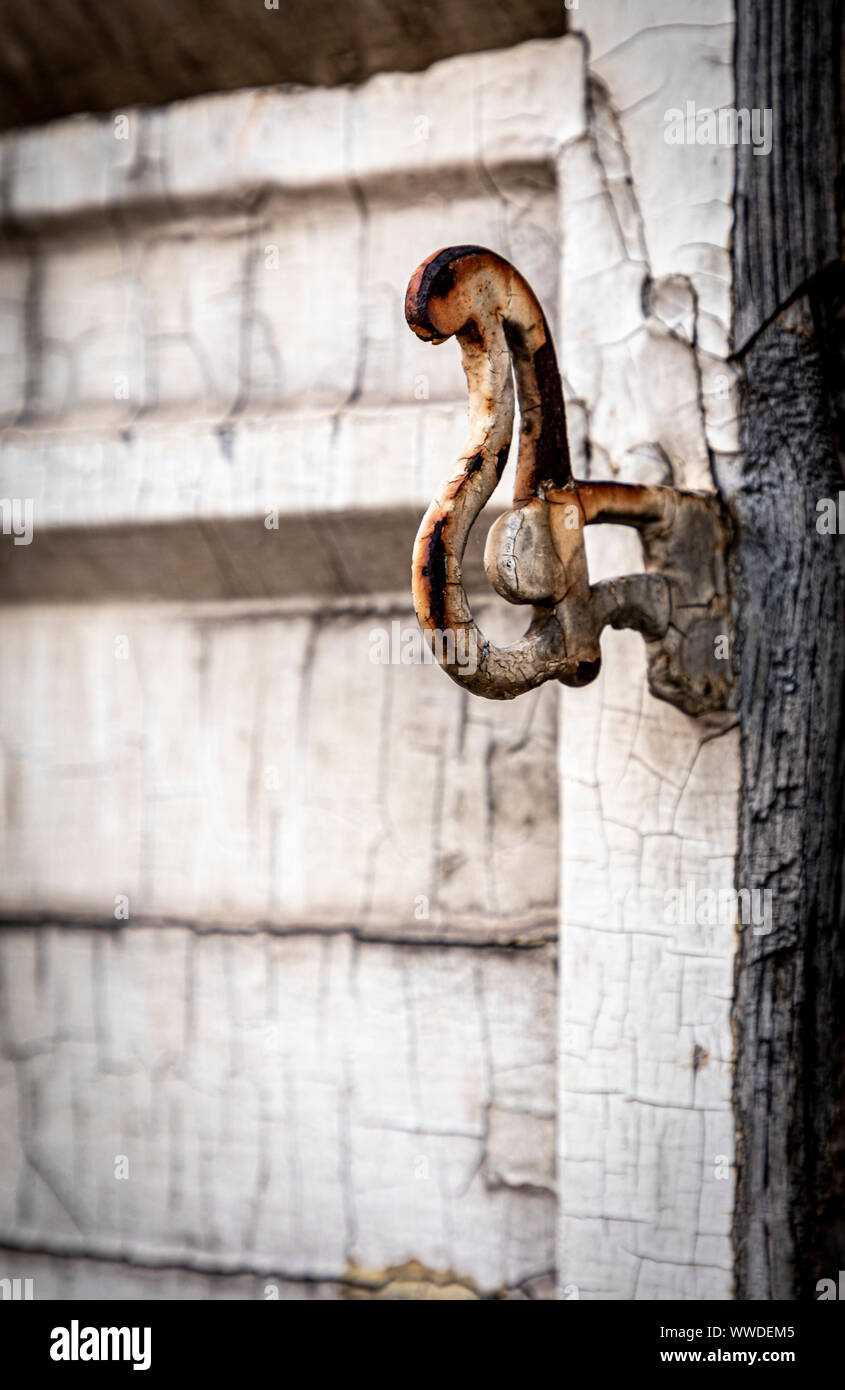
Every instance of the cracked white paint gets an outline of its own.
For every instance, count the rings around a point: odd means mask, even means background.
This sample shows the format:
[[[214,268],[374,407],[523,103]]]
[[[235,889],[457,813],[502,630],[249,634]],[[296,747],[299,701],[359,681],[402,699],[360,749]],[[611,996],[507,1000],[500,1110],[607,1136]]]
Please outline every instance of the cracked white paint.
[[[525,1117],[540,1161],[550,1171],[554,1147],[555,972],[552,945],[525,953],[515,971],[510,953],[464,948],[423,949],[354,941],[349,934],[293,937],[205,935],[168,925],[113,934],[65,927],[7,930],[0,936],[3,994],[2,1142],[0,1240],[57,1254],[228,1274],[244,1271],[325,1282],[417,1262],[434,1271],[451,1271],[483,1293],[517,1288],[552,1269],[555,1205],[551,1192],[521,1187],[521,1176],[499,1173],[489,1115]]]
[[[570,37],[439,63],[424,74],[380,76],[356,90],[234,93],[129,116],[130,141],[115,141],[111,119],[81,118],[0,139],[7,206],[22,234],[0,253],[0,495],[35,498],[36,540],[71,525],[90,604],[4,608],[0,739],[5,795],[0,908],[49,923],[0,933],[7,1052],[1,1075],[1,1276],[39,1278],[41,1295],[259,1297],[271,1277],[284,1297],[355,1297],[362,1287],[421,1289],[419,1264],[456,1280],[454,1296],[550,1297],[555,1250],[561,1287],[584,1298],[729,1297],[733,1132],[730,1102],[731,927],[674,929],[663,922],[668,888],[730,886],[735,842],[736,734],[686,717],[647,695],[640,638],[608,633],[601,679],[587,690],[545,689],[505,705],[470,699],[429,667],[372,665],[369,630],[410,619],[404,557],[372,596],[341,607],[308,599],[320,564],[354,594],[378,539],[362,509],[423,509],[462,447],[467,406],[457,351],[419,344],[401,319],[408,273],[440,244],[485,243],[512,259],[532,282],[558,332],[576,474],[704,487],[737,450],[732,370],[727,364],[732,151],[664,144],[664,109],[731,101],[731,13],[722,3],[692,24],[681,2],[607,3],[572,10]],[[283,604],[109,604],[121,538],[144,522],[202,522],[210,559],[195,588],[248,564],[252,539],[270,507],[305,528]],[[642,567],[635,537],[610,526],[588,533],[593,578]],[[498,641],[525,622],[495,601],[480,615]],[[185,554],[160,531],[151,563],[178,576]],[[557,916],[563,945],[558,1069],[553,1020]],[[88,545],[104,523],[118,527],[110,572]],[[104,930],[122,893],[131,916],[121,931]],[[130,1157],[130,1181],[114,1180],[118,1153]],[[326,519],[333,512],[347,530],[343,548]]]
[[[560,1288],[593,1299],[729,1298],[731,1293],[734,1130],[731,1102],[732,1037],[729,1022],[734,944],[733,924],[676,926],[667,922],[667,893],[732,888],[739,772],[737,736],[728,719],[695,721],[651,697],[646,688],[643,643],[632,633],[607,633],[602,676],[590,689],[562,691],[560,732],[561,808],[561,963],[558,1176],[560,1199],[558,1254]],[[569,396],[576,474],[712,490],[714,471],[738,449],[733,373],[727,363],[733,150],[703,146],[668,146],[663,139],[663,111],[693,99],[700,108],[731,104],[731,7],[707,11],[706,23],[690,22],[689,6],[657,0],[640,8],[611,3],[579,9],[575,25],[584,34],[590,119],[587,133],[567,146],[560,159],[562,267],[560,349]],[[642,569],[637,537],[621,528],[600,527],[586,533],[593,578]]]
[[[491,703],[456,693],[433,665],[375,664],[372,631],[414,635],[417,628],[409,605],[346,611],[150,606],[0,609],[0,634],[8,656],[0,669],[0,710],[8,816],[0,846],[0,910],[71,914],[96,922],[114,922],[123,894],[130,920],[167,918],[254,927],[352,929],[362,935],[417,940],[523,941],[555,939],[557,893],[555,692],[550,686],[524,701]],[[510,610],[510,626],[518,631],[520,615]]]
[[[116,141],[111,118],[78,118],[0,139],[10,212],[29,235],[23,265],[17,245],[6,263],[5,335],[18,346],[0,383],[0,494],[33,496],[37,525],[175,519],[182,516],[263,516],[269,506],[292,512],[410,503],[424,508],[461,445],[465,427],[464,381],[455,351],[433,351],[407,331],[401,308],[410,271],[437,246],[457,241],[491,244],[518,263],[551,313],[557,302],[558,238],[554,158],[584,126],[581,47],[567,39],[438,63],[423,75],[383,75],[355,90],[332,92],[247,92],[179,103],[162,112],[129,113],[130,141]]]

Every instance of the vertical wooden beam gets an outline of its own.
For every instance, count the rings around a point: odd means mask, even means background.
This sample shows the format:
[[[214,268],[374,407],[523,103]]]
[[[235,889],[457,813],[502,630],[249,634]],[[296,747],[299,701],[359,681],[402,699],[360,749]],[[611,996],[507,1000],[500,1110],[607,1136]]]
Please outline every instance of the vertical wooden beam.
[[[743,778],[736,887],[772,890],[773,930],[765,936],[740,928],[733,1011],[736,1051],[734,1095],[738,1134],[738,1186],[734,1228],[737,1298],[762,1300],[816,1298],[816,1281],[845,1267],[845,919],[841,878],[845,844],[845,536],[818,534],[817,503],[842,491],[842,312],[839,52],[842,8],[831,0],[737,0],[736,107],[772,111],[772,153],[755,154],[751,145],[738,144],[733,252],[735,356],[745,375],[741,398],[743,460],[722,488],[739,524],[735,558],[736,648]]]

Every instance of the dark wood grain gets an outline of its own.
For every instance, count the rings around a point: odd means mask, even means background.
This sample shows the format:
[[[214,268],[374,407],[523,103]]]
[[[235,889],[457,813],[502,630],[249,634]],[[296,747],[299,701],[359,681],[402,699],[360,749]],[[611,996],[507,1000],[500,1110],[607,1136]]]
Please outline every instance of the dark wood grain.
[[[841,95],[841,5],[833,0],[737,0],[736,67],[736,108],[772,111],[772,153],[756,155],[750,143],[737,145],[734,242],[735,304],[735,346],[741,351],[759,330],[825,267],[839,261],[841,242],[838,189],[841,178],[839,134]]]
[[[772,108],[774,140],[771,156],[754,156],[749,146],[738,148],[734,256],[736,356],[745,373],[741,401],[743,464],[725,492],[739,526],[735,555],[736,645],[743,778],[736,886],[773,890],[773,930],[768,936],[740,930],[733,1011],[736,1049],[735,1101],[738,1135],[738,1184],[735,1220],[736,1294],[740,1299],[813,1299],[817,1281],[845,1268],[845,922],[841,884],[845,836],[845,536],[818,534],[816,502],[845,488],[839,450],[842,396],[839,147],[839,6],[820,0],[810,7],[785,0],[737,0],[737,106]]]

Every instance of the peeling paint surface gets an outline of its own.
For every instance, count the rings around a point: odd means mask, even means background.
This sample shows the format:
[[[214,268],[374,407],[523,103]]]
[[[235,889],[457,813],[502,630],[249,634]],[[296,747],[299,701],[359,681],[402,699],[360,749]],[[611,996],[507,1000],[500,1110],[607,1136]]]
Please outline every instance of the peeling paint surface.
[[[430,666],[371,661],[371,630],[412,627],[407,554],[389,517],[422,512],[465,437],[465,389],[456,356],[413,341],[401,318],[408,273],[435,245],[492,245],[524,271],[548,312],[563,372],[575,476],[708,489],[737,450],[727,342],[732,151],[665,146],[663,107],[730,101],[732,24],[723,6],[692,26],[676,3],[584,5],[568,38],[440,63],[421,75],[383,75],[354,90],[239,92],[131,115],[129,142],[115,142],[109,121],[84,118],[0,139],[9,209],[20,235],[1,244],[0,495],[33,497],[37,541],[25,563],[53,568],[38,591],[64,603],[3,604],[0,678],[2,1063],[0,1067],[0,1275],[36,1278],[39,1297],[548,1299],[589,1298],[729,1297],[733,1143],[728,1016],[734,927],[666,924],[667,890],[731,885],[735,847],[736,733],[727,723],[694,721],[647,695],[641,638],[607,633],[602,677],[586,691],[547,686],[503,706],[471,699]],[[636,537],[598,525],[586,537],[594,580],[643,568]],[[253,555],[276,518],[285,586],[267,587]],[[490,636],[509,641],[523,622],[485,590]],[[169,601],[151,602],[151,570]]]
[[[375,1276],[415,1260],[464,1284],[476,1296],[501,1296],[553,1271],[555,1199],[549,1176],[553,1168],[556,986],[553,945],[520,954],[497,949],[427,948],[357,942],[347,933],[327,937],[205,936],[174,926],[99,933],[65,927],[6,929],[0,938],[3,987],[1,1246],[60,1255],[100,1262],[104,1278],[162,1268],[235,1281],[245,1275],[322,1285],[353,1283],[362,1295],[410,1276]],[[508,1137],[508,1122],[519,1131],[520,1120],[530,1127],[532,1172],[520,1169]]]
[[[723,1299],[731,1297],[734,1127],[731,1105],[732,1040],[729,1022],[735,935],[732,915],[710,925],[673,920],[671,894],[732,889],[738,788],[738,736],[730,716],[694,720],[654,700],[646,688],[644,646],[633,633],[608,633],[601,678],[587,690],[561,692],[561,940],[558,1265],[561,1296],[595,1299]],[[708,490],[738,452],[734,372],[725,360],[729,348],[732,149],[665,144],[663,112],[693,99],[701,108],[731,104],[732,14],[728,5],[707,10],[706,23],[690,22],[689,7],[666,0],[641,7],[610,4],[579,9],[575,24],[584,42],[588,129],[561,154],[562,316],[559,336],[576,475]],[[591,574],[606,577],[642,568],[637,539],[612,526],[587,532]]]
[[[401,663],[402,643],[419,636],[408,599],[395,605],[293,610],[162,605],[0,609],[0,635],[11,656],[0,671],[0,706],[9,815],[0,847],[0,912],[62,915],[100,925],[121,921],[119,897],[126,897],[127,921],[179,921],[234,930],[351,931],[363,938],[512,944],[555,940],[557,906],[556,690],[549,688],[518,704],[493,707],[453,693],[435,666]],[[42,680],[45,668],[61,673],[61,679]],[[373,662],[382,645],[391,661]]]

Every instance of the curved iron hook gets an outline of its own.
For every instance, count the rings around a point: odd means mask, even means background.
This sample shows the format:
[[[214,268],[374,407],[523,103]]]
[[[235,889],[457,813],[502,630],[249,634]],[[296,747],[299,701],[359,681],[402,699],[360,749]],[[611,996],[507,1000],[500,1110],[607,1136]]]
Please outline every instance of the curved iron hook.
[[[596,678],[601,664],[599,638],[603,626],[634,626],[652,640],[666,633],[670,608],[666,580],[655,574],[633,576],[590,587],[582,527],[595,521],[613,521],[659,532],[672,523],[674,490],[576,481],[572,476],[562,389],[551,333],[538,299],[522,275],[506,259],[480,246],[455,246],[437,252],[421,264],[410,279],[405,302],[406,321],[418,338],[437,344],[456,336],[469,391],[470,434],[455,469],[438,492],[420,526],[413,552],[412,581],[416,615],[441,665],[454,680],[479,695],[509,700],[551,678],[579,687]],[[533,619],[524,637],[502,648],[487,640],[476,625],[462,581],[461,566],[469,531],[498,483],[510,450],[514,411],[513,373],[520,407],[520,434],[513,508],[493,524],[486,545],[485,566],[493,587],[509,601],[533,605]]]

